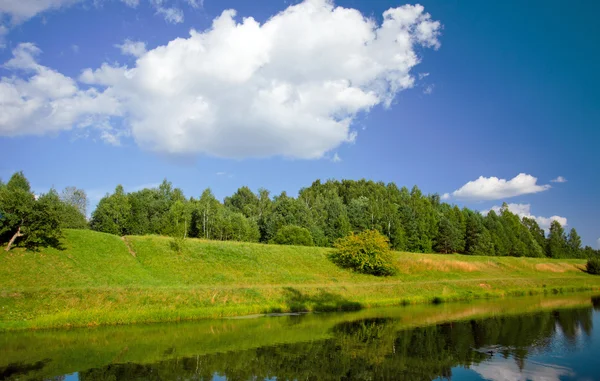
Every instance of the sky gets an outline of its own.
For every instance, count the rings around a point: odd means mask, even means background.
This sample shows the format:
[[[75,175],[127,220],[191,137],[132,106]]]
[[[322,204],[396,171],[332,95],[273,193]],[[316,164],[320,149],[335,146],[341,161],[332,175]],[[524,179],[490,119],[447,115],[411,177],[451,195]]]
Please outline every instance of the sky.
[[[158,185],[165,177],[189,196],[199,196],[207,186],[221,199],[244,185],[294,194],[317,179],[371,179],[411,187],[416,184],[426,193],[439,193],[445,201],[481,211],[499,208],[504,201],[518,215],[534,217],[545,228],[553,219],[578,230],[584,244],[600,249],[600,161],[596,150],[600,141],[600,24],[594,19],[600,10],[598,2],[441,0],[412,3],[384,0],[293,1],[191,0],[0,0],[0,178],[6,182],[15,171],[23,170],[37,193],[73,185],[86,190],[92,207],[119,183],[129,191]]]

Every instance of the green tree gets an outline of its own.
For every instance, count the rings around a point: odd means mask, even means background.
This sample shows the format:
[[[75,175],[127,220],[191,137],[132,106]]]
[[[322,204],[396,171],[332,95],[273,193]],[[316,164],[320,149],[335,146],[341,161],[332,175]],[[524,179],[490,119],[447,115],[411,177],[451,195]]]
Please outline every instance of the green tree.
[[[544,230],[540,227],[535,219],[526,217],[523,217],[522,222],[527,227],[530,232],[532,236],[538,244],[543,250],[545,253],[546,241],[545,234]]]
[[[550,227],[547,242],[547,256],[553,258],[563,258],[567,256],[568,251],[567,240],[562,225],[557,221],[552,221]]]
[[[247,186],[243,186],[236,191],[232,196],[225,198],[224,203],[225,206],[233,211],[241,213],[246,217],[258,220],[260,212],[260,208],[259,207],[260,201],[256,194],[253,193]]]
[[[581,248],[581,239],[577,232],[575,228],[572,228],[569,233],[567,239],[567,246],[569,253],[569,257],[576,258],[584,257]]]
[[[122,186],[118,185],[112,195],[107,195],[99,201],[98,205],[93,213],[90,225],[93,230],[118,235],[123,235],[127,233],[127,223],[129,219],[131,209],[131,205],[127,196]]]
[[[314,246],[314,242],[311,234],[309,230],[305,228],[297,226],[291,225],[287,225],[280,228],[275,235],[271,242],[276,244],[285,245],[312,246]]]
[[[446,216],[442,216],[439,222],[438,232],[438,236],[436,237],[435,246],[436,251],[444,253],[451,253],[456,251],[458,246],[459,236],[460,232],[457,226]]]
[[[353,269],[357,272],[381,276],[393,275],[397,271],[393,264],[388,238],[376,230],[366,230],[357,234],[352,233],[348,236],[337,241],[334,246],[337,249],[332,253],[330,257],[332,261],[341,266]]]
[[[34,249],[40,246],[59,246],[59,239],[61,235],[60,224],[60,209],[61,203],[55,191],[40,196],[36,199],[30,188],[28,181],[22,172],[16,172],[5,186],[0,187],[0,238],[4,242],[8,241],[5,251],[9,251],[13,244],[18,243],[30,249]]]

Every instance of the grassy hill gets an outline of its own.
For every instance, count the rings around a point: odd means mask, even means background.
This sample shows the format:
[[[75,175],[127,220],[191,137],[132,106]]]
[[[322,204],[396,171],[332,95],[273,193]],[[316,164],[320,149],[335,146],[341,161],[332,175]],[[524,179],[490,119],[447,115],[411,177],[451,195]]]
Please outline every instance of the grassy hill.
[[[116,236],[85,230],[66,230],[63,250],[47,249],[35,253],[16,249],[0,255],[0,330],[187,320],[203,318],[304,310],[347,310],[367,307],[544,293],[559,293],[569,291],[600,289],[600,278],[584,273],[584,261],[426,254],[395,253],[395,264],[399,270],[398,276],[383,278],[358,274],[337,267],[326,258],[330,249],[229,242],[220,242],[189,239],[182,254],[171,250],[169,238],[152,236],[120,238]]]

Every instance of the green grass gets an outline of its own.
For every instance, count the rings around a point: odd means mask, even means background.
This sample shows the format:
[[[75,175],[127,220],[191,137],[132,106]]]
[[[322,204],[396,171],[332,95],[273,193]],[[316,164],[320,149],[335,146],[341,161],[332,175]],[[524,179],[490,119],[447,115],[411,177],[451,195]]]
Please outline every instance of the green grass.
[[[0,254],[0,330],[189,320],[272,312],[350,310],[371,307],[539,294],[600,289],[600,278],[584,273],[585,261],[427,254],[393,253],[398,275],[382,278],[359,274],[339,268],[326,258],[331,249],[197,240],[187,240],[185,249],[179,254],[171,250],[169,238],[152,236],[126,238],[136,257],[130,253],[125,242],[116,236],[84,230],[66,230],[63,250],[45,249],[39,252],[29,252],[19,249]]]

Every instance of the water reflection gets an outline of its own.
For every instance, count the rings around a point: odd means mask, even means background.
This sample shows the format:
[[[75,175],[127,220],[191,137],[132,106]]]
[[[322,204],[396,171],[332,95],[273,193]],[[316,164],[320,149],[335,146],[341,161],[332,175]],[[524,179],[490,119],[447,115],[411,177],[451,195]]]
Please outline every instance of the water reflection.
[[[142,380],[430,380],[438,379],[543,380],[596,379],[596,358],[584,355],[598,347],[599,336],[593,334],[594,318],[600,325],[600,298],[588,299],[578,308],[564,308],[558,303],[557,308],[515,315],[494,314],[490,317],[466,319],[463,315],[460,321],[426,325],[426,313],[412,315],[405,310],[388,311],[377,316],[347,315],[300,316],[277,318],[191,324],[171,330],[163,325],[157,333],[153,327],[125,329],[84,334],[93,350],[86,352],[86,344],[60,332],[54,334],[54,348],[33,348],[34,343],[47,343],[52,334],[28,336],[24,333],[0,342],[3,354],[18,353],[24,359],[27,346],[37,353],[27,361],[3,364],[0,359],[0,379],[9,380]],[[135,339],[113,348],[114,342],[127,337]],[[269,335],[282,335],[274,343],[269,340]],[[427,311],[432,317],[437,310],[431,309]],[[441,308],[437,314],[449,313]],[[420,319],[424,325],[414,327]]]

